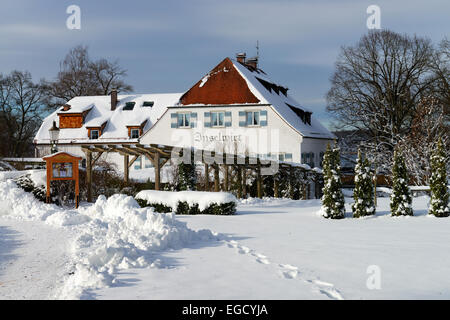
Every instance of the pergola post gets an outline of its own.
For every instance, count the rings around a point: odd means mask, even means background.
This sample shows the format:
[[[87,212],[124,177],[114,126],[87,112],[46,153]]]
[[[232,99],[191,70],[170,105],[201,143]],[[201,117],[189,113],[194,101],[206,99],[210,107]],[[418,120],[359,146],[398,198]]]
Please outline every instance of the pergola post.
[[[257,172],[257,196],[258,198],[262,198],[262,182],[261,169],[259,165],[256,170]]]
[[[86,151],[86,172],[87,192],[87,200],[88,202],[92,202],[92,152],[90,151]]]
[[[219,170],[219,166],[220,165],[216,164],[214,166],[214,190],[215,192],[219,192],[220,191],[220,187]]]
[[[124,179],[125,185],[128,185],[129,183],[129,157],[128,155],[124,155]]]
[[[242,198],[242,167],[239,165],[238,164],[237,171],[237,177],[238,191],[237,195],[239,199]]]
[[[226,164],[224,164],[224,191],[228,191],[229,189],[229,166]]]
[[[242,176],[242,184],[241,182],[242,193],[243,197],[247,198],[247,183],[246,185],[247,177],[247,170],[244,168],[243,168],[241,176]]]
[[[155,170],[155,190],[160,190],[160,171],[161,165],[160,160],[160,156],[159,152],[156,152],[154,158],[154,163],[153,163]]]
[[[274,174],[276,175],[273,175],[274,185],[274,196],[275,198],[279,198],[279,184],[278,175]]]
[[[294,171],[292,167],[290,167],[289,170],[289,195],[290,199],[292,199],[294,198],[294,194],[293,177]]]
[[[204,191],[209,191],[209,166],[206,162],[205,164],[205,187]]]

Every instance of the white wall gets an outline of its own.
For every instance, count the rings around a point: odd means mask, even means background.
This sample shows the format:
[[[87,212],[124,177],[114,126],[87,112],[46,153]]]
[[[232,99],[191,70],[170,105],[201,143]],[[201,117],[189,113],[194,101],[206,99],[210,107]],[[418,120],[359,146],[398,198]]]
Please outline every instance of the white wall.
[[[332,147],[333,145],[333,140],[320,139],[310,138],[304,138],[302,143],[300,147],[300,153],[308,153],[313,152],[314,154],[314,165],[317,167],[321,166],[320,165],[320,153],[325,151],[329,142]]]
[[[162,144],[183,147],[187,146],[205,150],[211,150],[231,152],[238,149],[238,153],[242,153],[246,150],[251,153],[260,154],[266,154],[291,153],[294,162],[300,162],[300,145],[303,137],[292,128],[277,114],[273,110],[270,106],[230,106],[226,107],[185,107],[169,108],[159,121],[139,140],[143,144]],[[239,127],[239,111],[250,111],[252,110],[267,110],[267,126],[253,127]],[[231,111],[232,114],[231,119],[232,124],[230,127],[214,128],[205,128],[203,125],[205,121],[204,112],[210,111]],[[182,111],[189,111],[197,113],[197,124],[195,128],[171,128],[171,113],[181,112]],[[221,139],[225,137],[226,141],[217,141],[217,139]]]

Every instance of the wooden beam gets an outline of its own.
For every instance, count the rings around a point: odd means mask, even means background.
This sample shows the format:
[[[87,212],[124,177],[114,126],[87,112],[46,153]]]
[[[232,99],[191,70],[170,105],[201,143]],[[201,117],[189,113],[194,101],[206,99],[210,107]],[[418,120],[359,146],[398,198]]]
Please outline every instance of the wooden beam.
[[[278,177],[279,178],[277,174],[275,174],[274,176],[273,174],[274,188],[274,196],[275,198],[279,198],[279,181]]]
[[[237,168],[237,177],[238,191],[237,195],[239,199],[242,198],[242,166],[238,165]]]
[[[129,157],[128,155],[124,155],[124,179],[125,185],[128,185],[129,181]]]
[[[247,179],[247,171],[245,167],[242,167],[242,180],[241,184],[242,192],[243,197],[247,198],[247,183],[246,185]]]
[[[92,202],[92,153],[89,149],[87,152],[86,150],[86,172],[87,192],[87,200],[88,202]]]
[[[215,192],[219,192],[220,190],[220,185],[219,172],[220,168],[218,164],[215,164],[214,167],[214,190]]]
[[[153,162],[155,170],[154,169],[155,175],[155,190],[160,190],[160,167],[161,169],[160,162],[160,155],[159,153],[155,153],[154,161]]]
[[[93,158],[92,165],[96,165],[95,164],[99,158],[100,158],[103,153],[103,151],[99,152],[98,152],[97,156],[96,156],[94,160]]]
[[[138,156],[134,156],[129,162],[128,164],[128,168],[130,168],[133,164],[139,157]]]
[[[229,191],[229,166],[226,164],[223,165],[224,169],[224,191]]]
[[[262,181],[261,170],[259,166],[256,170],[257,174],[257,196],[258,198],[262,198]]]
[[[206,162],[205,165],[205,191],[209,191],[209,166]]]

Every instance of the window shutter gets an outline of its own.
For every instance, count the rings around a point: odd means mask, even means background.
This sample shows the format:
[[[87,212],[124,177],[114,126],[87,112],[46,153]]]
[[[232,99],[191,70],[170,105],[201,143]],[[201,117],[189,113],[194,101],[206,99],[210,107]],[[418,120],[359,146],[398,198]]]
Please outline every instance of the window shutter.
[[[192,128],[196,128],[197,126],[197,113],[195,112],[191,112],[190,115],[190,127]]]
[[[176,113],[171,113],[171,128],[178,128],[178,114]]]
[[[204,112],[204,126],[207,127],[211,127],[211,113],[209,112]]]
[[[265,110],[261,110],[260,113],[260,125],[263,126],[267,126],[267,111]]]
[[[231,112],[225,112],[225,127],[231,127],[232,123],[232,121]]]
[[[239,126],[241,127],[245,127],[247,126],[246,113],[245,111],[239,111]]]

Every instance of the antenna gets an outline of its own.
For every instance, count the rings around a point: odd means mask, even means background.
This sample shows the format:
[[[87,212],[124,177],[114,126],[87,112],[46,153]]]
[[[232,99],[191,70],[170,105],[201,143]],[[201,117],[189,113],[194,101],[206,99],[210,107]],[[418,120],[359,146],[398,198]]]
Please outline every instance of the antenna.
[[[259,42],[257,39],[256,45],[257,55],[256,55],[259,60]]]

